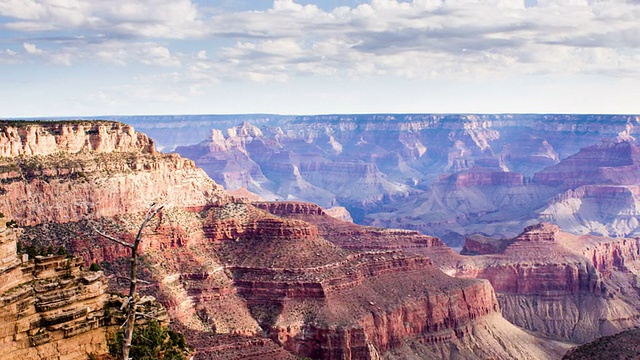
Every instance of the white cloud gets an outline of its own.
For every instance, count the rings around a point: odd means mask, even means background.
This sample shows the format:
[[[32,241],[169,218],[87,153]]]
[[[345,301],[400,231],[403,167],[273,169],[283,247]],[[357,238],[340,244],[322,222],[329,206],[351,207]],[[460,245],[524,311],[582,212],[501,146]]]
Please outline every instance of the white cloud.
[[[184,94],[201,94],[203,89],[231,81],[244,81],[261,83],[290,82],[303,78],[348,79],[402,78],[413,81],[432,80],[480,81],[542,74],[568,76],[593,75],[620,78],[638,78],[640,74],[640,3],[636,1],[614,0],[537,0],[537,6],[525,6],[525,0],[371,0],[353,7],[344,6],[330,10],[314,5],[303,5],[293,0],[275,0],[271,9],[241,12],[206,11],[193,0],[0,0],[0,15],[7,18],[5,26],[24,35],[10,52],[0,53],[0,61],[5,64],[23,61],[44,61],[67,66],[80,63],[97,63],[127,67],[133,64],[158,68],[156,72],[174,71]],[[149,88],[124,87],[119,90],[135,93],[136,99],[152,98]],[[187,41],[178,48],[180,38]],[[177,93],[171,99],[180,99]]]
[[[42,49],[38,49],[36,45],[34,44],[29,43],[25,42],[24,44],[23,42],[23,48],[25,49],[28,54],[36,55],[40,55],[44,54],[44,51]]]
[[[45,31],[71,29],[86,31],[92,31],[143,37],[182,38],[196,36],[202,32],[201,25],[196,6],[189,0],[139,0],[135,1],[123,0],[4,0],[0,5],[0,15],[14,19],[7,22],[6,27],[18,31]]]
[[[313,5],[301,5],[289,0],[277,0],[269,11],[216,15],[210,22],[212,35],[243,39],[234,46],[220,53],[208,70],[260,80],[276,75],[279,79],[312,74],[341,74],[345,76],[361,76],[390,75],[413,78],[511,76],[520,74],[555,73],[567,74],[602,73],[624,75],[633,70],[632,62],[637,59],[640,47],[640,6],[627,2],[601,2],[540,0],[538,7],[525,7],[525,1],[501,0],[416,0],[409,2],[390,0],[374,0],[354,8],[342,7],[326,12]]]
[[[121,66],[125,66],[136,63],[162,67],[178,67],[182,66],[181,55],[170,51],[167,47],[154,42],[131,42],[112,40],[97,42],[87,41],[81,38],[75,41],[68,41],[64,46],[46,50],[41,49],[34,43],[23,42],[24,56],[38,57],[52,64],[68,66],[79,63],[103,63]],[[11,50],[6,50],[7,54],[18,58],[20,54]]]

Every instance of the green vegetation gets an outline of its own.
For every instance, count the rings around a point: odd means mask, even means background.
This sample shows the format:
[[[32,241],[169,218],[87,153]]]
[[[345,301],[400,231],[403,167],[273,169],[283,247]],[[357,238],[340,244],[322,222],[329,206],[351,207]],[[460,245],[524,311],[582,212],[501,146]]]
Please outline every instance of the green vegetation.
[[[62,246],[60,246],[57,251],[57,255],[68,255],[67,249]]]
[[[101,269],[101,268],[98,264],[94,263],[92,263],[89,268],[89,270],[94,272],[102,270]]]
[[[157,321],[153,320],[146,324],[141,326],[136,326],[133,333],[132,344],[129,356],[133,359],[140,360],[183,360],[190,351],[183,335],[160,325]],[[108,339],[109,353],[116,357],[120,355],[123,337],[122,329]]]
[[[18,254],[24,254],[24,253],[28,254],[30,259],[32,259],[39,255],[43,256],[52,255],[69,255],[66,249],[62,246],[59,247],[57,251],[55,249],[53,245],[36,247],[35,245],[31,245],[23,246],[22,242],[18,241],[16,246]]]

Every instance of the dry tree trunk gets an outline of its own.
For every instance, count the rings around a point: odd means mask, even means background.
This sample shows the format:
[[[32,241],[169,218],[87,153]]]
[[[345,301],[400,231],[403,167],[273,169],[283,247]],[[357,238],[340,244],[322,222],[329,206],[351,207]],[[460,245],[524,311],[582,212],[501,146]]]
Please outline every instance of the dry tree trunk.
[[[129,354],[131,346],[135,322],[136,308],[139,301],[139,297],[137,293],[137,283],[142,280],[137,279],[138,258],[137,249],[142,239],[143,231],[148,222],[160,211],[162,210],[163,206],[155,207],[155,202],[149,206],[144,220],[140,226],[137,233],[133,244],[131,244],[101,232],[94,228],[94,231],[103,237],[131,249],[131,254],[130,284],[129,295],[123,307],[127,305],[127,316],[124,325],[125,326],[122,347],[122,360],[129,360]]]

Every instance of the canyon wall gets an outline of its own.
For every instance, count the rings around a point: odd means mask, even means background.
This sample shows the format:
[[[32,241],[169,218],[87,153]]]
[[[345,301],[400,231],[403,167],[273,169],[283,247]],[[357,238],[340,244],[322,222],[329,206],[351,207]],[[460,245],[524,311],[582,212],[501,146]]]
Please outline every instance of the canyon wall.
[[[529,227],[516,238],[497,242],[493,252],[487,250],[485,255],[474,256],[459,264],[455,276],[488,279],[497,293],[503,315],[511,322],[525,328],[580,343],[640,325],[639,306],[640,302],[637,280],[640,268],[639,239],[616,239],[591,236],[576,236],[561,232],[557,225],[541,224]],[[470,248],[477,249],[477,241],[469,240]]]
[[[5,193],[1,194],[3,210],[19,223],[29,225],[20,239],[26,243],[39,242],[65,247],[83,256],[85,262],[104,261],[110,272],[118,274],[127,269],[123,259],[128,251],[97,236],[93,227],[126,240],[133,239],[150,200],[166,201],[167,207],[149,223],[143,241],[141,275],[152,284],[143,291],[156,295],[168,312],[190,335],[193,342],[216,333],[250,339],[241,344],[277,344],[292,353],[322,358],[374,358],[407,354],[406,344],[415,343],[415,354],[437,357],[459,351],[471,358],[558,358],[567,348],[566,344],[543,340],[508,323],[499,312],[508,313],[509,303],[502,300],[502,292],[494,292],[489,281],[498,282],[499,275],[488,279],[452,278],[444,273],[477,278],[487,265],[471,265],[436,238],[413,231],[364,227],[331,218],[319,206],[297,202],[254,203],[232,198],[187,159],[146,151],[88,150],[72,154],[61,151],[46,155],[2,157]],[[598,247],[597,258],[603,272],[610,271],[611,278],[619,276],[620,260]],[[229,133],[229,138],[243,138],[237,142],[247,148],[261,134],[245,125]],[[401,135],[407,158],[424,156],[425,149],[411,136]],[[497,136],[495,131],[478,129],[484,138],[468,135],[484,148]],[[578,294],[598,289],[606,282],[589,281],[577,287]],[[109,200],[108,206],[89,206],[72,211],[72,206],[83,200],[90,203]],[[69,219],[41,210],[58,205],[69,215]],[[327,151],[338,152],[340,137],[327,138]],[[216,350],[199,341],[197,351],[204,355]],[[384,167],[366,165],[374,180]],[[580,274],[576,277],[566,276],[556,281],[584,281]],[[465,181],[441,181],[446,185],[465,187]],[[482,161],[486,168],[503,166],[502,162]],[[620,249],[620,257],[627,257],[633,251]],[[391,189],[402,197],[405,186]],[[51,189],[59,189],[58,196],[45,195]],[[497,175],[492,181],[512,181]],[[500,344],[508,332],[512,341]],[[377,183],[392,184],[391,176]],[[139,193],[153,199],[134,199]],[[630,268],[632,261],[624,261],[625,268]],[[520,292],[535,291],[524,286]],[[21,200],[36,199],[38,203]]]
[[[106,282],[102,272],[90,272],[81,269],[82,259],[63,255],[38,256],[34,259],[28,259],[27,255],[18,256],[16,250],[17,236],[15,228],[7,225],[8,221],[4,217],[0,221],[0,283],[0,348],[3,358],[68,360],[85,359],[91,354],[98,356],[107,353],[106,339],[107,335],[107,327],[110,323],[108,314],[109,296],[106,292]]]
[[[71,122],[15,125],[11,122],[0,124],[0,147],[4,157],[0,158],[0,207],[7,217],[15,219],[22,226],[51,222],[58,223],[78,221],[86,217],[92,218],[144,211],[152,201],[161,202],[170,207],[198,208],[226,201],[230,197],[191,161],[172,155],[167,155],[154,152],[152,140],[123,124],[104,121],[95,123]]]
[[[573,225],[574,220],[540,213],[541,208],[554,205],[554,197],[583,185],[637,184],[637,170],[633,164],[638,152],[635,142],[639,120],[638,116],[598,115],[488,115],[374,114],[368,115],[284,116],[257,116],[254,123],[249,116],[238,117],[239,126],[229,127],[232,116],[208,122],[216,131],[200,144],[187,146],[163,136],[165,130],[153,125],[146,119],[126,118],[129,122],[140,125],[177,146],[176,152],[195,161],[218,182],[230,190],[243,187],[269,200],[295,200],[315,202],[324,207],[344,206],[357,224],[409,229],[440,237],[452,246],[461,246],[464,235],[479,232],[494,236],[513,237],[524,227],[540,221],[554,222],[569,232],[622,236],[631,236],[640,224],[637,217],[616,216],[607,222],[608,214],[591,213],[589,208],[549,209],[579,219],[583,216],[597,215],[596,219]],[[189,128],[189,117],[184,117],[180,125]],[[193,126],[202,127],[206,119],[199,118]]]

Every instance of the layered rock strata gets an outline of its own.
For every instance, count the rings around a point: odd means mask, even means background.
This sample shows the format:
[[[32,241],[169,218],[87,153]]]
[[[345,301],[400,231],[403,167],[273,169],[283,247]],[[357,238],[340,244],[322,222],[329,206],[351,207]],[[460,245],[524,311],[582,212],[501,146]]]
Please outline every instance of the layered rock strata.
[[[561,232],[557,225],[541,224],[526,228],[524,232],[514,239],[500,241],[496,251],[492,254],[474,256],[459,263],[455,276],[480,278],[489,280],[497,292],[503,315],[511,322],[525,328],[576,342],[585,342],[600,336],[609,335],[640,324],[640,298],[638,290],[637,277],[640,273],[640,256],[638,239],[616,239],[591,236],[576,236]],[[471,241],[470,248],[479,248]]]
[[[95,218],[144,211],[151,202],[160,201],[168,206],[187,208],[194,207],[204,207],[226,201],[229,196],[190,161],[174,155],[167,155],[155,152],[152,141],[145,136],[134,131],[130,126],[113,122],[102,121],[93,123],[77,122],[28,123],[0,122],[0,144],[4,157],[0,158],[0,206],[8,217],[15,219],[22,226],[51,222],[56,223],[75,222],[88,217]]]
[[[30,261],[26,255],[19,257],[16,252],[16,235],[14,230],[7,227],[6,219],[0,219],[0,255],[3,260],[0,270],[0,345],[3,358],[38,359],[86,359],[89,354],[98,355],[106,353],[106,326],[109,322],[106,312],[108,307],[109,295],[105,293],[106,283],[102,272],[89,272],[81,270],[82,259],[78,257],[54,256],[38,256]]]
[[[589,204],[582,208],[569,205],[539,215],[540,208],[546,207],[555,196],[582,185],[637,184],[637,169],[633,166],[635,134],[638,130],[639,116],[563,115],[389,114],[285,117],[259,115],[251,125],[245,122],[224,132],[217,130],[201,144],[177,147],[177,152],[194,160],[227,188],[248,187],[268,200],[281,199],[317,202],[322,206],[345,206],[356,223],[377,226],[409,229],[440,237],[452,246],[463,246],[455,239],[463,239],[466,234],[480,232],[493,236],[514,237],[524,227],[540,221],[555,222],[565,230],[579,234],[593,233],[608,236],[632,236],[640,224],[636,215],[629,217],[626,213],[636,209],[630,208],[609,222],[609,212],[600,213]],[[161,130],[144,119],[128,118],[133,123],[138,123],[161,135]],[[215,129],[226,129],[230,119],[209,122]],[[199,128],[204,118],[192,124]],[[181,119],[189,124],[189,117]]]
[[[67,190],[60,206],[71,214],[70,205],[86,197],[111,201],[110,205],[80,208],[70,219],[50,218],[33,205],[21,205],[5,199],[9,211],[21,224],[32,224],[22,239],[49,239],[50,244],[63,245],[85,257],[85,261],[108,261],[110,271],[118,272],[126,269],[121,260],[129,253],[116,245],[107,246],[93,231],[94,227],[126,240],[134,238],[148,203],[146,199],[138,203],[132,200],[134,194],[155,195],[152,200],[169,201],[168,206],[148,224],[142,249],[141,275],[154,285],[144,290],[153,293],[167,306],[169,315],[197,334],[214,332],[254,338],[264,334],[290,351],[322,358],[376,358],[401,348],[406,339],[424,343],[422,350],[432,356],[464,347],[469,354],[483,344],[499,344],[498,329],[507,327],[526,342],[515,342],[475,356],[483,359],[488,353],[497,358],[513,358],[528,353],[521,343],[534,344],[536,338],[509,325],[499,314],[495,294],[486,280],[452,278],[437,270],[445,255],[455,257],[438,239],[420,235],[413,231],[364,228],[329,217],[318,207],[298,203],[252,204],[235,201],[191,164],[181,158],[142,151],[137,153],[88,151],[70,155],[73,161],[54,163],[53,157],[67,154],[7,157],[6,184],[26,191],[12,195],[28,194],[46,207],[57,205],[53,197],[39,197],[49,183]],[[533,345],[528,357],[555,357],[564,351],[564,344],[546,343],[545,347]],[[75,161],[80,161],[78,168],[87,170],[85,181],[80,175],[67,177],[57,169],[76,169]],[[431,250],[433,258],[402,253],[397,250],[407,250],[420,254]],[[23,177],[11,175],[11,167],[18,168]],[[86,186],[86,192],[75,192],[74,185]],[[233,136],[251,137],[259,135],[242,132]],[[86,164],[97,161],[97,171]],[[114,185],[113,179],[130,179]],[[113,160],[103,166],[101,159]],[[185,164],[181,169],[173,163]]]

